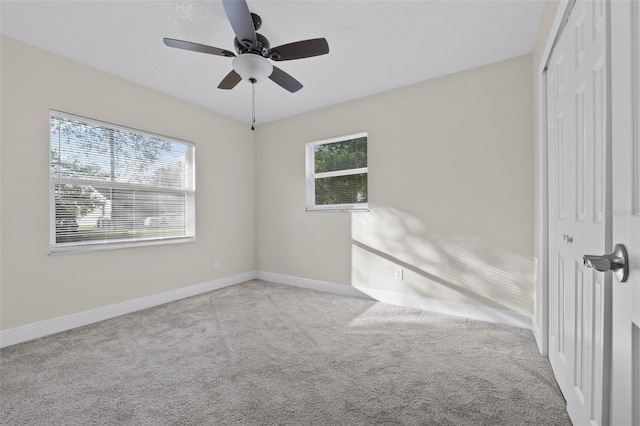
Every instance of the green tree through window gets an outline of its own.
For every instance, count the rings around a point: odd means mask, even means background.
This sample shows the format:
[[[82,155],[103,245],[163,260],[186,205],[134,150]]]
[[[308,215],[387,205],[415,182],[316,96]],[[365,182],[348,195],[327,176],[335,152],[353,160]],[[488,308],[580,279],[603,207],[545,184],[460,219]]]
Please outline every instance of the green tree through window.
[[[146,133],[94,121],[62,113],[52,112],[50,123],[52,211],[55,215],[52,221],[55,227],[55,239],[52,243],[52,250],[58,244],[121,240],[136,241],[174,237],[190,237],[189,222],[193,222],[193,145]]]
[[[368,200],[368,187],[367,138],[366,133],[329,140],[309,143],[307,149],[307,155],[313,155],[313,170],[307,172],[313,175],[313,197],[307,208],[312,209],[335,208],[355,209],[366,206]]]

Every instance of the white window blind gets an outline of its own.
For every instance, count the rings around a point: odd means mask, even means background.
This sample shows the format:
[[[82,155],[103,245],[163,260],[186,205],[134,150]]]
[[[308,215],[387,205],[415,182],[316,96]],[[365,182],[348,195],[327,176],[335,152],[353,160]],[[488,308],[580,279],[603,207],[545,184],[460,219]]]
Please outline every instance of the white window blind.
[[[336,137],[318,141],[308,142],[306,146],[307,174],[307,210],[311,211],[324,210],[368,210],[368,155],[367,144],[368,134],[364,132],[354,134]]]
[[[50,111],[50,248],[52,253],[125,247],[134,245],[192,241],[195,237],[195,183],[194,162],[195,148],[193,143],[183,141],[56,111]]]

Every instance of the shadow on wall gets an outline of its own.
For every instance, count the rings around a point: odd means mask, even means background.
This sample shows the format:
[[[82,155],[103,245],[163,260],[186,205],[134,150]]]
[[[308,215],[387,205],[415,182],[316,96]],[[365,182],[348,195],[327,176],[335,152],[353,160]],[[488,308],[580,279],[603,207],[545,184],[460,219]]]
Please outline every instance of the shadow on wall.
[[[374,206],[368,214],[352,213],[352,284],[366,293],[367,289],[386,291],[448,302],[485,307],[498,310],[532,314],[535,264],[533,256],[522,256],[502,247],[498,247],[471,235],[463,234],[441,235],[431,232],[422,221],[411,215],[389,207]],[[403,280],[394,279],[395,268],[403,268]]]

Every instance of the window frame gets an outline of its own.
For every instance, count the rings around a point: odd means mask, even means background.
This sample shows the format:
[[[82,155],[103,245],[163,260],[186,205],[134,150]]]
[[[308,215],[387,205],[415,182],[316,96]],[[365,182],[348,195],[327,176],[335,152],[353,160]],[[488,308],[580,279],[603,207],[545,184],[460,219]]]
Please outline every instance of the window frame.
[[[48,123],[49,181],[49,254],[53,255],[108,250],[127,248],[182,243],[195,242],[196,238],[196,175],[195,171],[196,163],[196,146],[194,142],[142,130],[52,109],[49,109]],[[159,187],[143,184],[115,182],[109,181],[108,186],[114,189],[135,191],[136,190],[161,192],[186,195],[186,201],[185,236],[173,237],[156,237],[145,239],[112,239],[79,241],[59,243],[56,240],[56,220],[55,185],[60,183],[82,186],[96,186],[95,180],[78,177],[53,177],[52,172],[53,160],[51,154],[53,146],[51,139],[51,124],[53,117],[65,118],[96,126],[157,138],[190,146],[190,168],[186,173],[191,176],[191,188],[183,188]]]
[[[365,203],[319,205],[315,205],[315,183],[317,179],[360,174],[367,174],[367,194],[368,192],[368,157],[367,160],[367,167],[360,168],[318,173],[315,172],[315,146],[347,141],[364,137],[367,139],[367,151],[368,153],[369,139],[367,130],[354,133],[319,140],[307,142],[305,147],[306,163],[306,212],[368,212],[368,196]]]

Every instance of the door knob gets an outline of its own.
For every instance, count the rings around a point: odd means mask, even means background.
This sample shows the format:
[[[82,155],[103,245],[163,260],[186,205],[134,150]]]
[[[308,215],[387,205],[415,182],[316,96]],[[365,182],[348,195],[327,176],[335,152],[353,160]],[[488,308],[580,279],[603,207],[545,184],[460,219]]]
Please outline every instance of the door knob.
[[[573,241],[573,236],[572,236],[569,234],[562,234],[564,240],[568,243],[572,243]]]
[[[603,272],[611,270],[614,274],[619,282],[625,282],[627,279],[629,271],[628,258],[625,246],[617,243],[612,254],[600,256],[596,255],[583,255],[583,264],[598,271]]]

